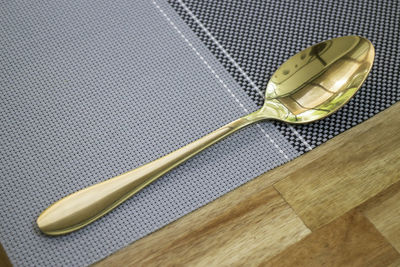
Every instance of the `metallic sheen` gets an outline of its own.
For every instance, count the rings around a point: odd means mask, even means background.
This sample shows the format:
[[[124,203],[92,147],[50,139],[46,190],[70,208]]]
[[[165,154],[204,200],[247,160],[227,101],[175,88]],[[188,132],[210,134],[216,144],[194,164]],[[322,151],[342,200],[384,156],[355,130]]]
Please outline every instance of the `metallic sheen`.
[[[37,220],[37,225],[43,233],[50,235],[59,235],[69,233],[85,226],[103,216],[140,190],[167,172],[211,145],[244,127],[258,121],[272,119],[297,124],[309,123],[323,118],[333,113],[349,101],[363,83],[371,69],[374,58],[374,47],[367,39],[357,36],[346,36],[329,40],[310,47],[293,56],[278,68],[271,78],[267,86],[264,106],[259,110],[243,117],[165,156],[147,164],[113,178],[78,191],[57,201],[41,213]]]

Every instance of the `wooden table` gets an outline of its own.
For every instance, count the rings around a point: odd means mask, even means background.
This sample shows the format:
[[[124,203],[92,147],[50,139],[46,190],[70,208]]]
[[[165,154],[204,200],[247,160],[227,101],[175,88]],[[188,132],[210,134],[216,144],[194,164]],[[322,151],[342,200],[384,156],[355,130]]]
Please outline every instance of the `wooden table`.
[[[400,266],[400,102],[361,124],[332,139],[319,147],[284,165],[266,173],[209,204],[185,216],[99,262],[94,266],[157,266],[180,265],[214,266],[227,265],[308,266]],[[0,259],[5,260],[4,254]]]

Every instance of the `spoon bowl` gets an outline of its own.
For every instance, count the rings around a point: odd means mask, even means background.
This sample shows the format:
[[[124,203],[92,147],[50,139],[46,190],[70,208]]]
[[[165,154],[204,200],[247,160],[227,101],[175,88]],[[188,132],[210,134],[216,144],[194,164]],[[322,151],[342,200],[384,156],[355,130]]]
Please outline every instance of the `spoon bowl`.
[[[364,82],[370,71],[374,60],[374,48],[370,41],[362,37],[356,36],[344,36],[319,43],[308,48],[293,56],[280,66],[272,76],[266,88],[265,102],[263,107],[256,116],[263,116],[267,119],[274,119],[290,123],[301,124],[312,122],[323,118],[335,112],[351,99]]]
[[[55,202],[41,213],[37,220],[37,225],[42,232],[49,235],[59,235],[69,233],[85,226],[103,216],[146,186],[166,173],[213,144],[246,126],[261,120],[273,119],[296,124],[302,124],[321,119],[335,112],[347,102],[361,86],[371,69],[374,57],[374,49],[372,45],[367,39],[356,36],[346,36],[337,38],[320,43],[310,47],[293,56],[274,73],[266,88],[265,103],[261,109],[236,120],[193,142],[152,162],[113,178],[78,191]]]

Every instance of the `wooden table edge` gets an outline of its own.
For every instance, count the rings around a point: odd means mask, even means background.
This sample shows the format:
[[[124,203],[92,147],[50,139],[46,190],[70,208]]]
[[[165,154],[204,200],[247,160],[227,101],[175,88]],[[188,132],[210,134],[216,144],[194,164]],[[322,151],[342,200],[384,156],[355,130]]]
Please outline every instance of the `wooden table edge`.
[[[219,198],[196,210],[188,214],[150,234],[140,239],[141,242],[152,237],[156,233],[162,232],[168,227],[174,225],[183,220],[188,216],[194,213],[200,213],[208,207],[215,204],[221,198],[223,198],[233,194],[239,190],[260,183],[265,187],[270,186],[283,179],[290,173],[291,173],[296,169],[305,165],[310,161],[316,159],[321,151],[334,149],[340,145],[342,141],[347,135],[356,134],[368,126],[370,131],[374,131],[374,126],[378,125],[380,121],[385,119],[385,114],[396,111],[400,112],[400,103],[397,103],[369,119],[336,136],[325,143],[310,151],[283,165],[265,173]],[[0,266],[12,266],[11,262],[0,242]],[[130,249],[138,240],[119,250],[96,263],[101,263],[105,260],[110,260],[121,251]],[[269,181],[265,179],[268,175]],[[357,143],[357,140],[353,141]]]

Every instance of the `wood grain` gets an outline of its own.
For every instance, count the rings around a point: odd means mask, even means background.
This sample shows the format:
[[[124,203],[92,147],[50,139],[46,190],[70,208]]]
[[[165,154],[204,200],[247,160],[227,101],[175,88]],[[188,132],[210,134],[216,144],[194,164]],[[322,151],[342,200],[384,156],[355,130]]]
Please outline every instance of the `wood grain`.
[[[354,194],[352,202],[344,201],[345,207],[339,208],[334,212],[327,211],[329,216],[321,218],[321,225],[342,215],[358,203],[374,196],[395,181],[399,173],[399,164],[393,165],[393,157],[396,157],[400,143],[399,139],[385,133],[386,131],[393,135],[393,129],[398,132],[399,125],[397,116],[400,112],[400,102],[369,120],[330,140],[321,146],[282,166],[268,172],[188,215],[110,256],[97,265],[104,266],[119,266],[150,263],[162,263],[169,266],[175,263],[204,263],[212,261],[211,257],[223,265],[227,265],[231,260],[226,258],[226,254],[233,255],[238,259],[247,259],[253,255],[252,249],[242,249],[243,244],[251,244],[265,246],[265,242],[274,242],[278,243],[282,241],[267,238],[263,241],[251,234],[242,233],[242,238],[237,237],[238,233],[234,234],[231,240],[232,231],[244,231],[257,232],[257,227],[263,227],[264,231],[272,230],[276,222],[270,217],[271,222],[263,218],[268,215],[268,211],[262,216],[258,212],[250,213],[254,209],[258,209],[264,205],[259,206],[250,204],[255,195],[271,194],[270,186],[278,181],[287,177],[300,177],[304,180],[303,172],[310,162],[319,162],[318,167],[329,170],[332,162],[326,161],[317,161],[323,158],[327,158],[334,150],[339,157],[348,154],[352,154],[351,148],[357,149],[358,160],[352,163],[352,178],[349,184],[350,188],[354,188],[364,183],[364,177],[370,172],[376,175],[376,179],[382,179],[381,184],[374,190],[370,189],[364,192],[356,189],[349,192],[347,187],[340,187],[345,193],[341,193],[335,183],[344,180],[349,180],[348,167],[323,173],[323,179],[318,179],[322,187],[325,182],[332,187],[332,192],[323,202],[328,203],[337,198],[333,194],[343,195]],[[283,240],[284,244],[273,252],[264,251],[269,254],[266,258],[262,255],[250,259],[247,264],[253,265],[261,260],[266,260],[303,236],[310,232],[295,220],[294,226],[299,234],[292,240]],[[379,164],[380,170],[365,168],[365,164],[376,159],[376,153],[369,153],[376,148],[380,154]],[[222,244],[224,248],[220,250],[207,246],[208,239],[213,244]],[[242,212],[233,211],[246,203],[248,211],[245,216]],[[247,228],[243,225],[243,221],[253,221],[257,226]],[[313,201],[307,210],[313,210],[313,205],[318,204],[318,199],[311,198]],[[311,184],[317,177],[312,172],[309,177]],[[311,214],[318,216],[325,213],[319,211]],[[312,190],[303,194],[309,193],[316,197]],[[264,204],[272,209],[269,203]],[[329,187],[324,190],[329,193]],[[196,238],[200,239],[197,244]]]
[[[391,264],[386,267],[400,267],[400,259],[399,259],[395,261]]]
[[[373,198],[363,205],[360,209],[363,213],[375,226],[386,238],[394,247],[398,251],[400,252],[400,181],[377,196]]]
[[[369,120],[330,140],[321,146],[282,166],[268,172],[222,197],[110,256],[97,265],[103,266],[146,265],[168,265],[190,263],[199,265],[217,262],[221,265],[246,262],[249,266],[261,261],[266,261],[278,253],[288,253],[285,248],[303,238],[315,238],[315,242],[322,243],[323,235],[314,235],[320,227],[334,231],[334,225],[344,228],[338,224],[326,225],[363,202],[370,199],[358,209],[373,222],[378,230],[398,249],[398,239],[400,231],[397,227],[399,202],[398,195],[400,168],[400,102]],[[282,192],[296,211],[315,232],[309,237],[310,232],[299,220],[290,208],[270,186],[274,184]],[[373,255],[386,255],[391,259],[393,255],[387,248],[386,243],[382,241],[382,252],[374,251]],[[320,266],[329,259],[329,254],[324,254],[319,246],[319,263],[313,262]],[[8,266],[9,260],[0,247],[0,266]],[[357,241],[370,235],[369,231],[364,232],[360,230]],[[337,253],[343,243],[329,243]],[[392,267],[400,267],[400,258],[389,265]],[[355,259],[347,255],[350,263],[356,260],[358,254],[354,254]],[[349,251],[358,248],[347,247]],[[367,224],[360,219],[363,226]],[[375,243],[381,241],[373,239]],[[342,165],[336,166],[339,161]]]
[[[0,266],[3,267],[12,267],[12,265],[3,247],[0,242]]]
[[[400,259],[400,255],[385,239],[366,218],[356,211],[352,211],[317,230],[307,237],[284,251],[269,261],[261,264],[265,266],[339,266],[362,266],[377,267],[389,265]]]
[[[398,180],[400,172],[399,134],[400,102],[369,120],[330,140],[321,146],[282,166],[266,173],[215,201],[119,251],[99,263],[100,266],[109,265],[118,266],[150,263],[170,265],[174,263],[208,264],[216,262],[225,265],[247,261],[252,264],[269,259],[310,232],[270,186],[277,182],[275,186],[281,191],[309,226],[315,229],[335,219],[366,200],[372,198]],[[397,244],[393,238],[400,235],[399,231],[386,221],[392,219],[389,210],[380,220],[376,220],[377,211],[371,201],[362,211],[377,225],[393,244]],[[381,202],[397,215],[393,200],[382,201],[382,197]],[[338,168],[331,165],[338,161],[344,164]],[[1,255],[2,264],[6,258]],[[400,266],[395,262],[390,266]]]
[[[144,239],[138,241],[129,247],[98,263],[97,266],[149,266],[182,265],[200,266],[243,265],[249,262],[256,263],[267,259],[278,253],[288,246],[298,241],[310,232],[281,197],[277,191],[270,186],[261,190],[254,188],[250,191],[245,191],[241,187],[242,195],[234,195],[241,200],[232,199],[232,194],[217,201],[197,212],[191,214],[155,233]]]
[[[351,130],[340,135],[310,152],[319,156],[312,160],[308,160],[304,166],[298,168],[284,179],[274,185],[310,229],[315,229],[329,222],[382,191],[394,183],[400,180],[400,104],[395,105]],[[299,160],[305,161],[305,157]]]

